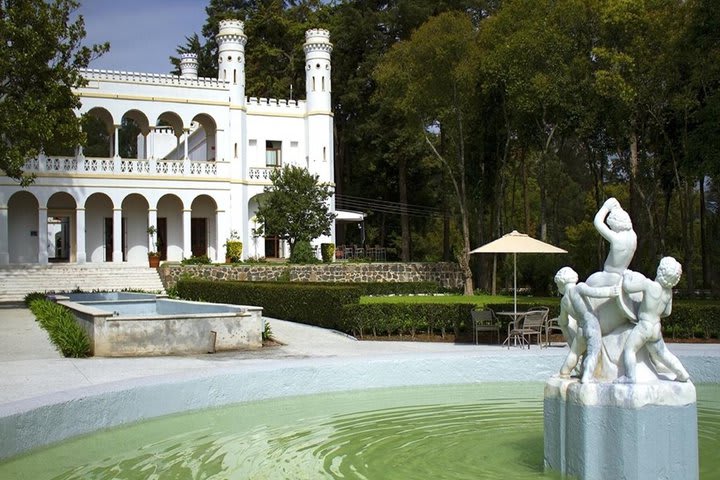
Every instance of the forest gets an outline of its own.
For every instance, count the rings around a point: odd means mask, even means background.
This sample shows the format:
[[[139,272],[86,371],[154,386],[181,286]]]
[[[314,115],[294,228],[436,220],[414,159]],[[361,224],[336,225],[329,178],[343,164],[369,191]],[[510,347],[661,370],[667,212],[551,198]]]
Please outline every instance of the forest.
[[[519,257],[519,283],[547,294],[556,268],[571,264],[583,278],[602,266],[607,248],[591,221],[606,198],[616,197],[631,216],[639,243],[631,268],[653,276],[660,257],[672,254],[684,267],[681,289],[717,292],[720,282],[720,245],[712,240],[720,237],[720,13],[714,0],[288,0],[210,0],[202,35],[189,37],[176,51],[198,53],[201,76],[216,76],[216,45],[213,38],[220,20],[233,17],[245,20],[247,96],[291,99],[304,90],[304,31],[310,28],[326,28],[332,33],[332,95],[335,124],[336,206],[368,213],[362,231],[354,223],[338,234],[339,242],[386,246],[402,261],[458,261],[466,279],[466,290],[490,290],[493,256],[468,254],[470,250],[515,229],[568,250],[569,255]],[[511,258],[499,258],[498,272],[512,268]]]

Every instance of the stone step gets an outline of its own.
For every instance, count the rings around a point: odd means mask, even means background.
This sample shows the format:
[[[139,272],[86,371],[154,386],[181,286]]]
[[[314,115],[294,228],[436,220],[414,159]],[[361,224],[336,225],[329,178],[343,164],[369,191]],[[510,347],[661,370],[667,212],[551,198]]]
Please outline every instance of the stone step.
[[[47,266],[31,265],[6,266],[0,267],[0,302],[13,302],[22,301],[28,293],[40,291],[51,291],[58,292],[78,290],[87,291],[103,291],[140,290],[152,292],[164,293],[164,288],[156,269],[134,265],[90,264],[80,265],[72,265],[64,264]]]

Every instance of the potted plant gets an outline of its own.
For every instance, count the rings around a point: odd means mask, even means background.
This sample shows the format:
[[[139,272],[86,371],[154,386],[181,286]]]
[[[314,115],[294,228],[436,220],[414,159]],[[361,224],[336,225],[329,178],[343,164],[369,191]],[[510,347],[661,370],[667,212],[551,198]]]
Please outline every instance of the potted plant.
[[[229,237],[226,241],[225,245],[226,249],[226,263],[237,263],[241,261],[242,257],[242,253],[243,245],[240,240],[240,236],[236,230],[232,230]]]
[[[155,248],[148,251],[148,256],[149,266],[152,268],[158,268],[160,261],[160,254],[158,251],[158,244],[155,240],[155,236],[157,232],[156,226],[152,225],[147,228],[147,232],[150,237],[152,246]]]

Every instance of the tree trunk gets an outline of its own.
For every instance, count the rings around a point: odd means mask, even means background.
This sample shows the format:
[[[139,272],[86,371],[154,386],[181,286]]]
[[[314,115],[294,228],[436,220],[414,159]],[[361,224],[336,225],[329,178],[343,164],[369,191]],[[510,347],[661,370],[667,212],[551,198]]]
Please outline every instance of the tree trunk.
[[[707,245],[706,228],[706,221],[705,188],[705,182],[704,175],[701,175],[699,182],[700,210],[699,214],[700,224],[700,235],[702,263],[702,276],[703,288],[711,288],[711,283],[709,258]]]
[[[409,262],[411,257],[411,250],[409,216],[407,210],[408,199],[407,192],[407,158],[401,154],[398,160],[398,179],[399,197],[401,205],[401,260],[404,262]]]

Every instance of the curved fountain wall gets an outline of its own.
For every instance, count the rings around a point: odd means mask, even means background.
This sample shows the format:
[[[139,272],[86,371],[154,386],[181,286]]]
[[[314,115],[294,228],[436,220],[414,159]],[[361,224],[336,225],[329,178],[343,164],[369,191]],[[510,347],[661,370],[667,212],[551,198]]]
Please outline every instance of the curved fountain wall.
[[[504,350],[493,354],[468,355],[466,351],[457,353],[424,355],[414,354],[390,355],[369,359],[364,357],[350,358],[345,357],[248,361],[231,368],[220,368],[187,374],[148,377],[72,390],[0,405],[0,458],[7,458],[35,448],[99,430],[175,413],[212,408],[235,403],[281,397],[387,387],[512,381],[543,382],[557,371],[561,357],[556,354],[513,355]],[[720,357],[684,355],[680,357],[696,383],[720,383]]]

